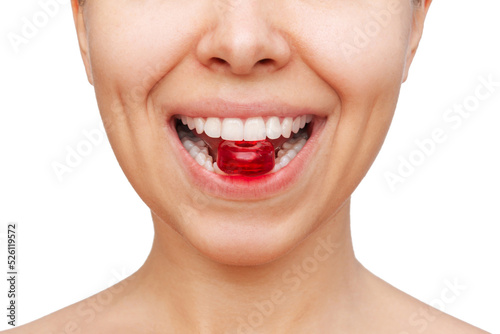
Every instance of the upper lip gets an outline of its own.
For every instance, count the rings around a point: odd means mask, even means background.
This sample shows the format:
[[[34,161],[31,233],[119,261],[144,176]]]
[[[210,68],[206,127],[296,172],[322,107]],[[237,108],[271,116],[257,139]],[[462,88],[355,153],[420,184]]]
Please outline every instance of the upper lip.
[[[307,107],[300,107],[282,102],[269,100],[249,103],[233,102],[227,100],[215,98],[189,102],[171,107],[169,111],[171,116],[178,115],[182,115],[195,118],[196,117],[244,118],[255,117],[266,117],[270,116],[287,117],[295,117],[309,114],[318,115],[318,111]]]

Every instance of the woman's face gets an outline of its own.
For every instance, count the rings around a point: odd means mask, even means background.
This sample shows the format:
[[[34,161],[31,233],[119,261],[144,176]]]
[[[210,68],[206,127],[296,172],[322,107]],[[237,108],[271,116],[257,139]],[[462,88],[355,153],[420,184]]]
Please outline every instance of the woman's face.
[[[409,0],[344,1],[340,0],[187,0],[183,1],[157,0],[137,1],[87,0],[76,17],[82,53],[90,81],[94,85],[101,114],[117,159],[134,188],[153,212],[155,224],[165,224],[175,230],[201,253],[219,262],[243,265],[265,263],[286,253],[313,232],[321,223],[331,219],[342,207],[369,168],[381,146],[389,126],[400,90],[420,36],[423,11],[414,8]],[[249,131],[250,136],[261,131],[264,123],[266,136],[287,135],[289,124],[310,118],[312,114],[312,120],[299,134],[310,136],[305,145],[289,164],[276,172],[253,178],[221,175],[208,170],[193,159],[182,144],[176,129],[177,118],[192,117],[196,127],[187,138],[202,137],[212,159],[217,155],[218,131],[228,134]],[[272,142],[286,152],[282,144],[285,139]]]

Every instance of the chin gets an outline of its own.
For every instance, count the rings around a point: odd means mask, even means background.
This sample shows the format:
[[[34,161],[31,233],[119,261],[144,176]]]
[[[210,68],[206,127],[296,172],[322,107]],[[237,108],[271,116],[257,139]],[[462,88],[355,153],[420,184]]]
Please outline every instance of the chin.
[[[269,217],[244,217],[233,215],[220,215],[208,217],[205,215],[193,221],[202,223],[189,223],[184,227],[183,236],[193,247],[205,257],[211,260],[225,265],[242,266],[254,266],[266,264],[280,258],[294,248],[301,237],[297,232],[301,230],[294,226],[301,225],[299,221],[278,219]]]

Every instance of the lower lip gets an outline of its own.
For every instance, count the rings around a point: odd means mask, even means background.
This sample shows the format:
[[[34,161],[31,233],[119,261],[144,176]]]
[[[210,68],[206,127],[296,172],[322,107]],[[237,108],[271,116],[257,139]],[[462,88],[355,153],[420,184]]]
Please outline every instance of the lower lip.
[[[277,172],[254,177],[240,176],[229,176],[217,174],[209,171],[198,164],[189,154],[185,149],[182,144],[175,129],[175,119],[172,119],[167,128],[168,135],[176,139],[174,142],[180,154],[178,160],[180,160],[193,184],[204,193],[211,196],[227,200],[239,201],[260,200],[270,198],[286,192],[302,177],[306,169],[306,164],[310,163],[311,158],[314,156],[318,146],[318,139],[324,127],[326,119],[322,118],[313,120],[312,131],[309,138],[304,146],[294,159],[286,166]]]

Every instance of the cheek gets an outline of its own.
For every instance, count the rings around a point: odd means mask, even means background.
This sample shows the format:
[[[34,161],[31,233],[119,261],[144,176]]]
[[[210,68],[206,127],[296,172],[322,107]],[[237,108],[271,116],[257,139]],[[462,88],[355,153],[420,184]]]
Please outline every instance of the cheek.
[[[411,26],[412,11],[409,4],[403,5],[402,1],[374,1],[362,8],[359,4],[347,4],[328,12],[309,12],[304,15],[315,19],[311,20],[297,18],[296,35],[307,36],[300,45],[303,61],[329,85],[338,97],[339,105],[334,112],[339,114],[338,124],[327,141],[333,144],[324,151],[326,157],[324,169],[328,171],[325,183],[337,185],[336,190],[347,194],[351,193],[366,173],[379,151],[389,127],[398,98],[403,75]]]
[[[193,33],[200,22],[193,13],[202,10],[176,1],[162,1],[158,0],[144,1],[125,0],[119,5],[110,0],[88,1],[86,7],[86,17],[91,65],[95,90],[100,112],[110,141],[117,157],[127,170],[145,168],[127,163],[132,156],[138,165],[143,164],[148,160],[137,146],[141,144],[147,147],[153,147],[159,140],[161,127],[157,124],[161,120],[150,105],[149,96],[154,86],[160,82],[186,55],[192,49]]]
[[[127,105],[140,105],[144,103],[151,88],[179,63],[186,54],[192,47],[191,43],[196,40],[192,35],[200,21],[194,13],[201,12],[199,8],[191,7],[175,1],[125,1],[123,5],[117,5],[114,1],[103,0],[98,3],[90,2],[87,16],[90,54],[96,94],[101,94],[104,99],[114,96],[118,98]]]
[[[360,96],[368,97],[389,90],[393,93],[399,90],[403,73],[410,30],[412,13],[411,7],[402,0],[374,0],[361,6],[358,1],[340,5],[333,5],[334,1],[328,10],[314,9],[306,7],[301,10],[303,14],[294,18],[294,36],[304,36],[299,44],[302,59],[334,89],[344,103],[353,100],[359,100]]]
[[[175,1],[124,1],[122,6],[108,0],[88,1],[86,7],[86,15],[90,57],[95,90],[100,112],[112,147],[123,170],[136,190],[147,203],[155,203],[155,198],[149,198],[152,193],[169,200],[173,193],[183,193],[180,184],[169,175],[163,176],[169,185],[162,187],[148,178],[148,174],[161,175],[170,170],[161,164],[151,165],[152,160],[147,151],[140,148],[157,148],[162,127],[157,125],[161,120],[150,105],[149,95],[154,86],[166,76],[186,55],[193,47],[189,44],[196,40],[190,34],[196,30],[195,13],[201,9],[192,8]],[[165,193],[165,189],[171,189],[171,193]]]

